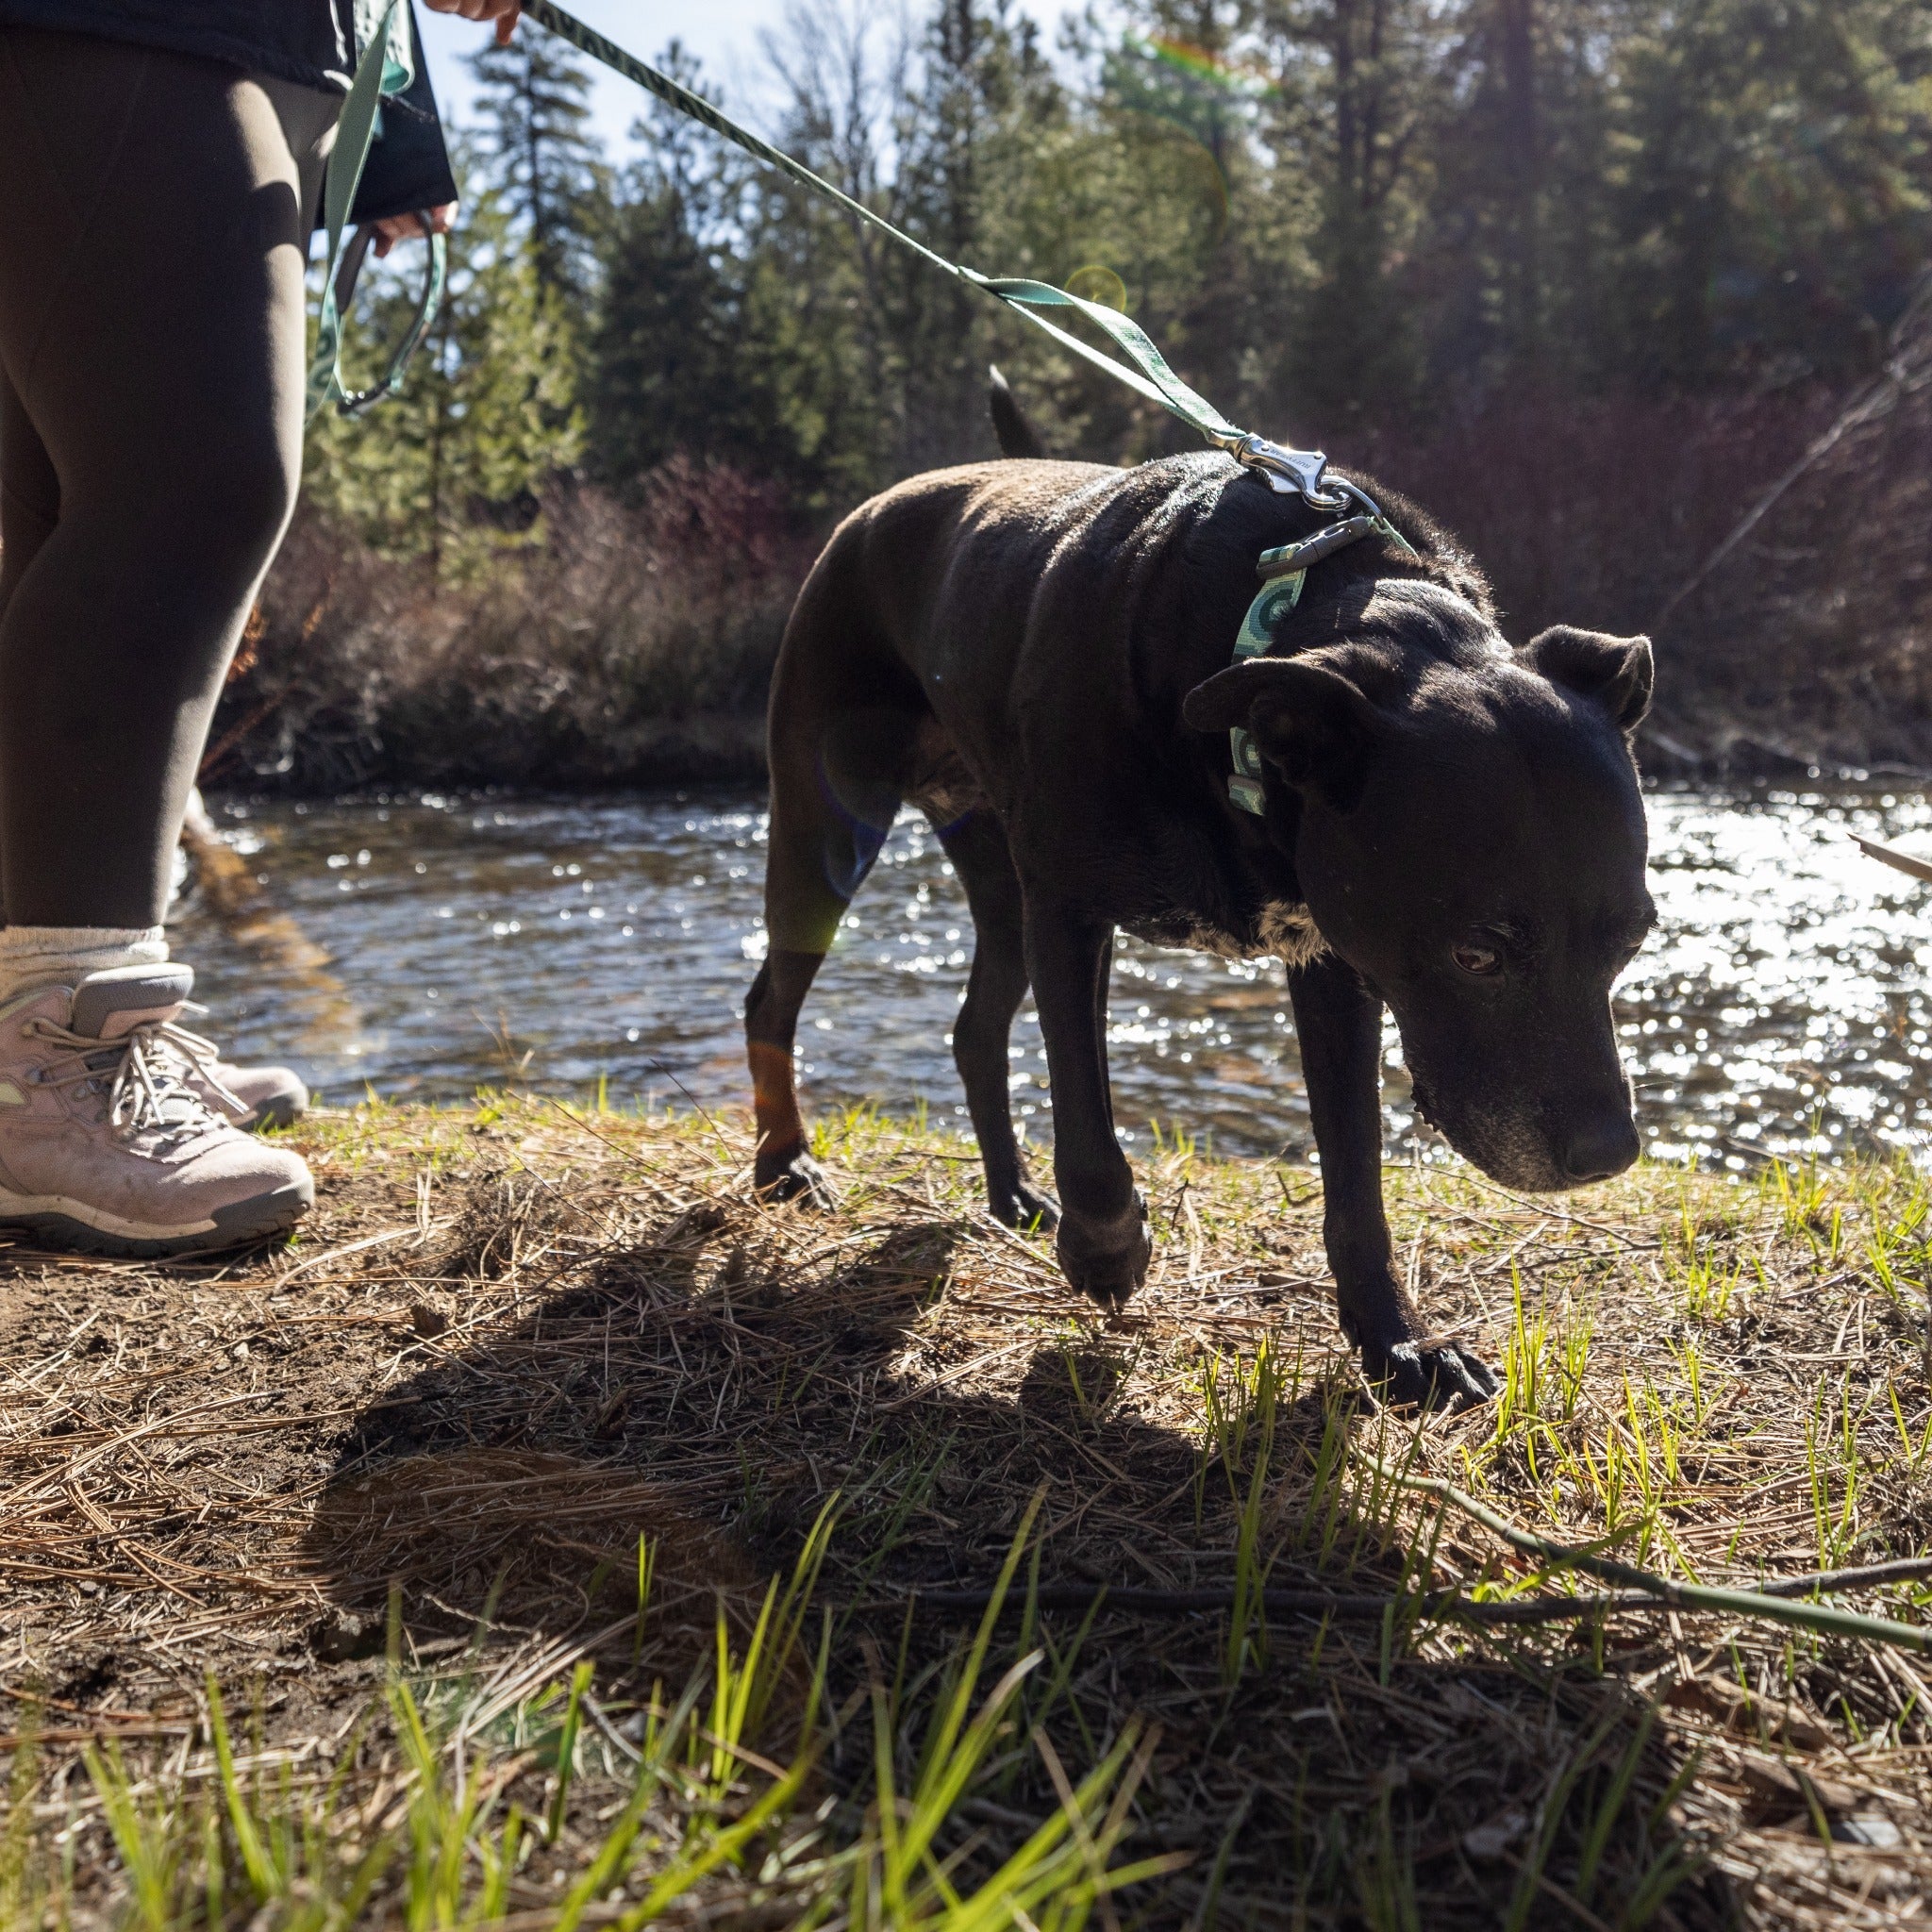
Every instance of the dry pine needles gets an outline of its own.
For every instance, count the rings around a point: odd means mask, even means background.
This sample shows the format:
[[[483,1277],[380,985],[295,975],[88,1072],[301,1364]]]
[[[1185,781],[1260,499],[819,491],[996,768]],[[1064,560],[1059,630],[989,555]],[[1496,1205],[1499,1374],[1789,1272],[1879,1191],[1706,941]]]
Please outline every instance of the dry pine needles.
[[[1392,1217],[1428,1304],[1503,1362],[1506,1391],[1489,1409],[1417,1424],[1365,1401],[1333,1325],[1309,1177],[1167,1145],[1144,1172],[1162,1246],[1145,1293],[1112,1325],[1065,1290],[1046,1246],[987,1222],[968,1148],[856,1114],[822,1133],[844,1202],[830,1219],[751,1200],[745,1124],[495,1099],[458,1111],[366,1108],[304,1128],[325,1203],[297,1248],[176,1271],[12,1252],[0,1297],[7,1397],[0,1418],[0,1655],[15,1774],[0,1844],[0,1915],[8,1923],[292,1924],[481,1915],[507,1924],[987,1924],[1101,1916],[1122,1925],[1880,1925],[1920,1907],[1931,1880],[1926,1666],[1909,1651],[1683,1596],[1837,1572],[1856,1613],[1924,1628],[1932,1417],[1925,1378],[1926,1187],[1906,1169],[1772,1170],[1751,1184],[1654,1169],[1560,1203],[1510,1198],[1459,1168],[1391,1173]],[[1624,1588],[1567,1602],[1548,1544],[1669,1579],[1678,1597],[1623,1615]],[[1395,1478],[1422,1473],[1465,1493],[1531,1548]]]

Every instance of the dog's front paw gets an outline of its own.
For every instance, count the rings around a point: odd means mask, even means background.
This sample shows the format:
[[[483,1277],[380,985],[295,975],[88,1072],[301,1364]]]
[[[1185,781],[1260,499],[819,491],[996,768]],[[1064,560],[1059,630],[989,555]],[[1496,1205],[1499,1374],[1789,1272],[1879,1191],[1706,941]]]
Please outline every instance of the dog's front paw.
[[[1425,1340],[1398,1342],[1385,1349],[1365,1346],[1362,1353],[1363,1373],[1377,1399],[1388,1407],[1464,1409],[1492,1399],[1499,1386],[1495,1374],[1474,1353],[1454,1342]]]
[[[1061,1219],[1060,1206],[1054,1196],[1023,1178],[1007,1191],[990,1196],[990,1210],[994,1218],[1008,1227],[1029,1233],[1051,1233],[1059,1226]]]
[[[1111,1221],[1096,1221],[1064,1210],[1056,1243],[1058,1258],[1067,1279],[1110,1313],[1117,1311],[1145,1280],[1152,1254],[1152,1241],[1144,1205],[1137,1190],[1127,1211]]]
[[[761,1199],[774,1203],[792,1202],[808,1209],[829,1212],[835,1209],[839,1200],[829,1179],[816,1161],[801,1148],[785,1157],[770,1158],[760,1155],[755,1169],[755,1190]]]

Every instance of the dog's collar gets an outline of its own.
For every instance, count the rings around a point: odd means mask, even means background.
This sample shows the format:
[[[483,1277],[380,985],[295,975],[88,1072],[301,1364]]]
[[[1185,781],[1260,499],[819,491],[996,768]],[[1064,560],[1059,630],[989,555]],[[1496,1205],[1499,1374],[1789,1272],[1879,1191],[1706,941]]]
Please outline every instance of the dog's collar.
[[[1374,505],[1371,513],[1362,513],[1330,525],[1296,543],[1264,551],[1257,563],[1262,585],[1244,615],[1234,647],[1233,661],[1267,655],[1272,647],[1274,626],[1299,604],[1308,567],[1374,533],[1390,539],[1412,558],[1418,553]],[[1229,733],[1233,772],[1227,782],[1229,801],[1240,809],[1260,817],[1264,811],[1262,760],[1251,732],[1237,725]]]

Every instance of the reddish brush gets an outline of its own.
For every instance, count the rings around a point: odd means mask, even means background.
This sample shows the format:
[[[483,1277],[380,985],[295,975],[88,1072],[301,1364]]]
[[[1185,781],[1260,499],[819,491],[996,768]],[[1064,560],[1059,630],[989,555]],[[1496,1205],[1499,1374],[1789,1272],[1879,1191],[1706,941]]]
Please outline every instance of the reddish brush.
[[[760,708],[785,615],[809,554],[771,485],[726,467],[675,459],[652,475],[634,508],[589,486],[560,479],[544,493],[533,543],[506,553],[475,583],[436,582],[420,561],[383,558],[317,516],[299,520],[262,594],[258,664],[227,693],[204,780],[311,792],[375,783],[497,783],[561,787],[753,777],[762,769]]]

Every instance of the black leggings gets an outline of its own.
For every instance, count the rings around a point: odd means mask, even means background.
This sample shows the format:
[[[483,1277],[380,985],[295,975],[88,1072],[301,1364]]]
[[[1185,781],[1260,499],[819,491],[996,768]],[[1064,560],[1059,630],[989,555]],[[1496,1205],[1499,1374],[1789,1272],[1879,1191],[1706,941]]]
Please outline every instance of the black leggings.
[[[0,26],[0,903],[8,924],[142,928],[160,922],[179,825],[222,682],[259,581],[283,535],[299,482],[305,348],[304,267],[311,217],[340,97],[179,55],[75,34]]]

